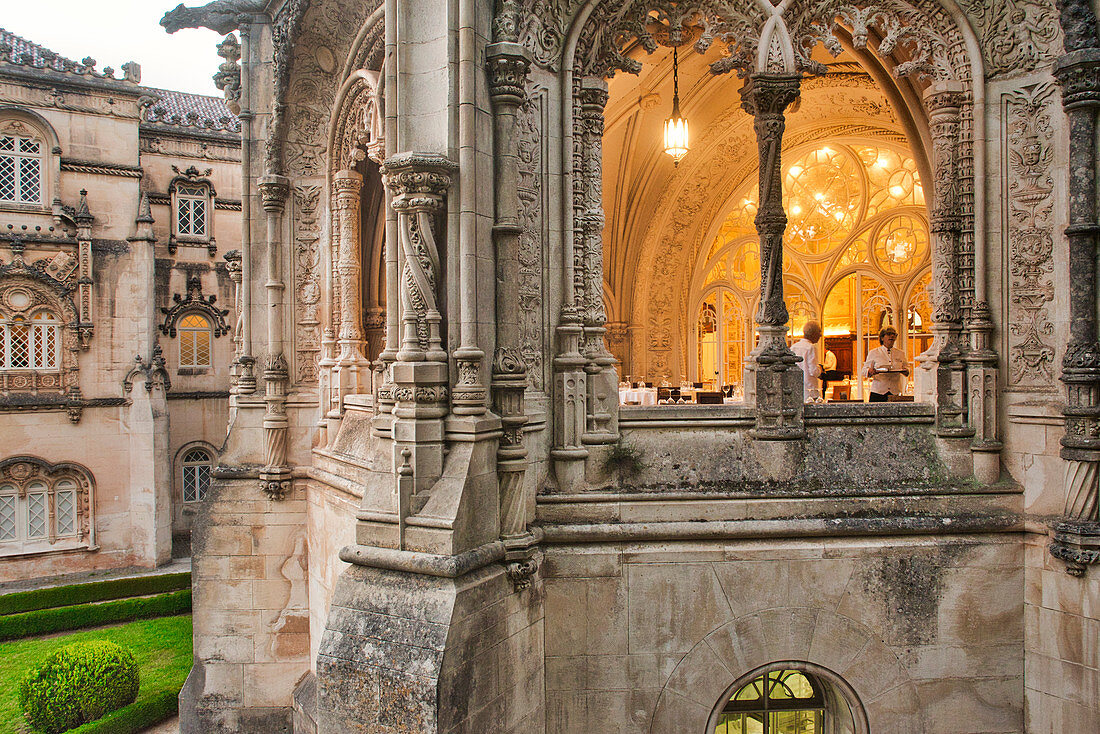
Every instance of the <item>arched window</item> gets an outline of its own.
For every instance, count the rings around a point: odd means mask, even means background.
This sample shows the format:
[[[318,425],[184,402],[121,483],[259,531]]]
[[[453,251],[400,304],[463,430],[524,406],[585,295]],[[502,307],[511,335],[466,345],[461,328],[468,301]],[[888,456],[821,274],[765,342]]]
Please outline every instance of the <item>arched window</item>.
[[[91,486],[90,477],[82,470],[70,464],[52,465],[33,457],[17,457],[0,462],[0,556],[56,550],[68,550],[93,544]]]
[[[28,319],[18,315],[9,319],[0,312],[0,369],[58,370],[60,361],[60,322],[53,313],[47,310],[39,310]]]
[[[27,126],[17,123],[0,132],[0,202],[16,204],[31,204],[40,205],[43,200],[44,167],[43,162],[46,151],[45,141]]]
[[[184,368],[203,368],[212,366],[212,331],[210,322],[205,315],[197,313],[189,313],[180,318],[177,326],[180,342],[180,350],[179,367]]]
[[[191,448],[184,454],[181,464],[182,497],[184,502],[198,502],[204,500],[209,487],[213,462],[212,456],[207,450],[200,448]]]
[[[760,675],[734,692],[723,707],[715,733],[720,734],[824,734],[826,719],[826,700],[823,688],[811,674],[796,670],[776,670]]]

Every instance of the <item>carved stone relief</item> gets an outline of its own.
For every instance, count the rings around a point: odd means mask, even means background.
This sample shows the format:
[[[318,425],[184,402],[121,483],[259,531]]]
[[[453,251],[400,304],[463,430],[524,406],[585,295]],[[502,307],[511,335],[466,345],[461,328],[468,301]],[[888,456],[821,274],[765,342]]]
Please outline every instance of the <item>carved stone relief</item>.
[[[1055,353],[1053,331],[1048,305],[1054,299],[1053,270],[1053,188],[1052,166],[1054,161],[1053,132],[1050,121],[1054,87],[1046,83],[1024,89],[1004,99],[1008,172],[1005,205],[1008,213],[1009,304],[1008,365],[1008,385],[1015,389],[1046,392],[1055,391]]]
[[[960,5],[971,20],[980,37],[984,53],[987,77],[1018,71],[1031,71],[1041,64],[1050,60],[1059,53],[1061,34],[1057,11],[1052,0],[1002,0],[992,3],[987,0],[961,0]]]
[[[315,383],[318,376],[318,359],[321,346],[321,329],[319,308],[321,297],[320,268],[320,239],[319,206],[322,186],[315,184],[295,185],[292,190],[293,197],[295,292],[294,304],[295,322],[295,362],[294,379],[301,383]]]
[[[517,119],[517,146],[519,162],[519,181],[518,185],[520,234],[519,248],[520,352],[527,371],[528,384],[533,391],[545,391],[544,274],[543,250],[544,234],[544,210],[543,201],[546,177],[546,164],[542,135],[546,98],[545,90],[533,90],[527,96],[527,100],[519,109]]]

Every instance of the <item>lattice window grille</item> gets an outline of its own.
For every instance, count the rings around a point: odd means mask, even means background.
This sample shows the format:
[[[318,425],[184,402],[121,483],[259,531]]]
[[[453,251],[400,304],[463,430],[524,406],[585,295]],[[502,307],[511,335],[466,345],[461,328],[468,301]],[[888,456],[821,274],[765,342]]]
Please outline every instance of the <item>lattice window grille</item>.
[[[0,542],[16,540],[18,536],[17,507],[17,497],[13,486],[0,487],[0,498]]]
[[[37,204],[42,201],[42,156],[43,146],[41,141],[16,135],[6,134],[0,136],[0,201]]]
[[[33,317],[30,322],[18,318],[8,321],[0,321],[0,369],[20,369],[57,370],[59,365],[60,325],[51,313],[41,312]]]
[[[207,216],[207,210],[209,195],[207,188],[200,186],[191,186],[181,185],[176,188],[177,206],[177,235],[189,237],[208,237]]]
[[[76,535],[78,531],[77,514],[76,487],[68,480],[58,483],[55,492],[55,516],[56,536],[61,537]]]
[[[212,332],[209,320],[204,315],[192,313],[184,316],[178,322],[177,331],[180,341],[180,367],[189,368],[197,368],[210,367],[212,363]]]
[[[192,449],[185,454],[182,464],[183,502],[195,502],[204,500],[210,483],[212,464],[212,459],[209,453],[201,449]]]
[[[34,485],[28,488],[26,506],[27,519],[26,523],[28,539],[39,539],[46,538],[48,534],[48,521],[49,517],[48,498],[44,485]]]

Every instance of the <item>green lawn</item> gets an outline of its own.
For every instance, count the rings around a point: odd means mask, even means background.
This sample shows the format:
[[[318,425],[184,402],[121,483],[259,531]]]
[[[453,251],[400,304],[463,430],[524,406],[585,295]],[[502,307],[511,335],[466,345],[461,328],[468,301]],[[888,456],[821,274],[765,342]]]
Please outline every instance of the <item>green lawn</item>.
[[[152,698],[162,696],[169,691],[176,693],[181,688],[192,664],[192,620],[190,614],[137,621],[120,625],[56,636],[45,639],[21,639],[0,643],[0,734],[25,734],[30,731],[17,704],[18,683],[24,672],[57,648],[73,641],[104,639],[112,641],[133,651],[140,670],[140,687],[137,701],[130,706],[139,707]]]

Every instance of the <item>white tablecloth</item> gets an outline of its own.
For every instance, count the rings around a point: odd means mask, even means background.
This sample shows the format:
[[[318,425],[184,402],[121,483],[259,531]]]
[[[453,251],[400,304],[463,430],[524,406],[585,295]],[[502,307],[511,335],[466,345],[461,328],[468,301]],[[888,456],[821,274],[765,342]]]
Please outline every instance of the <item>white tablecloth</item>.
[[[657,388],[643,388],[639,389],[619,389],[620,404],[635,404],[645,406],[653,406],[657,404]]]

